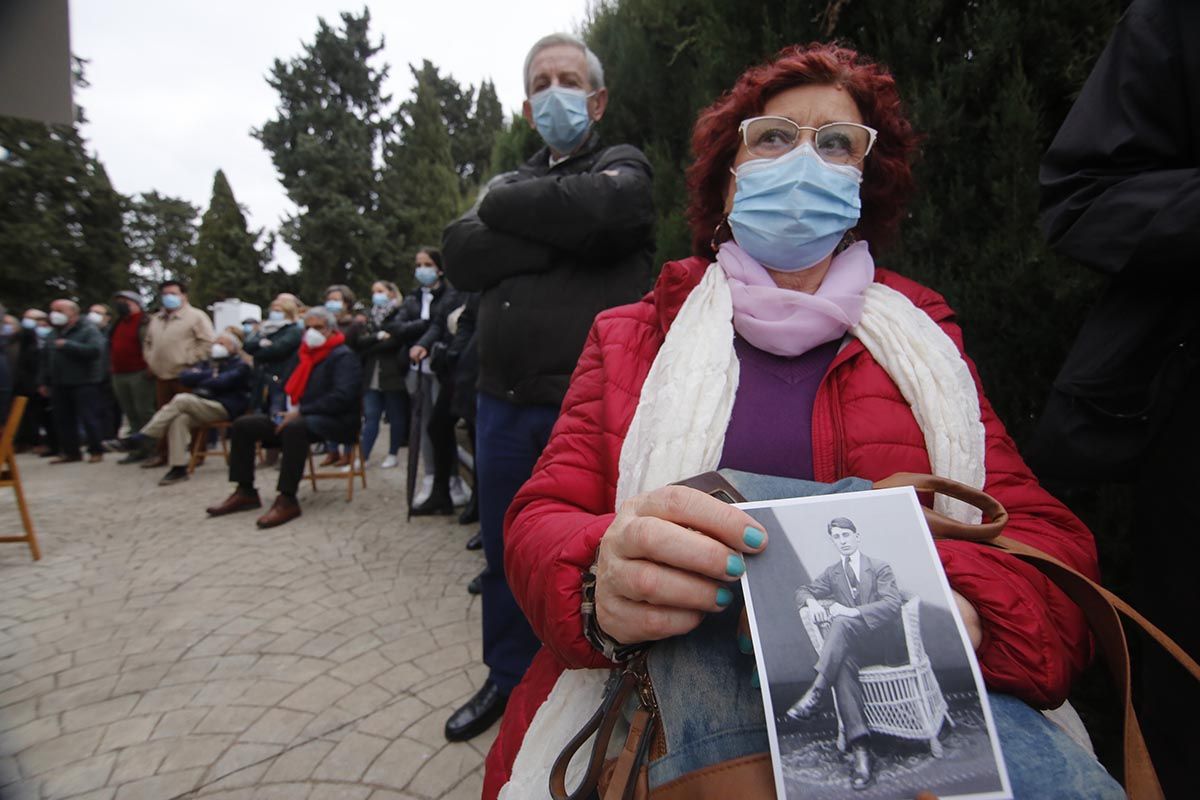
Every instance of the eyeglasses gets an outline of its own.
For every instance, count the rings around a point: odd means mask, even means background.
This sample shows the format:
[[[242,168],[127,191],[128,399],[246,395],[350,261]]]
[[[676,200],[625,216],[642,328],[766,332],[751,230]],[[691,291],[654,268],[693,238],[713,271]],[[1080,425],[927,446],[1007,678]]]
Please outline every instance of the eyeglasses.
[[[815,152],[827,163],[841,165],[856,165],[862,162],[870,151],[877,136],[876,130],[862,124],[843,122],[830,123],[817,127],[801,126],[788,118],[776,116],[762,116],[744,120],[738,128],[748,151],[755,156],[768,159],[780,157],[798,147],[805,139],[801,132],[812,131]]]

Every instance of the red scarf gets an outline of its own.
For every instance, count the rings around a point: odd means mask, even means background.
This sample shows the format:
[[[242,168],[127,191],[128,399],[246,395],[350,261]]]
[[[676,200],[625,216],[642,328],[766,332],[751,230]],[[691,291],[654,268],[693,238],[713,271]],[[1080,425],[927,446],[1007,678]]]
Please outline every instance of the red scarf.
[[[285,385],[285,392],[292,401],[293,405],[298,406],[305,390],[312,371],[316,365],[322,362],[332,350],[344,342],[346,337],[340,332],[335,332],[327,338],[326,342],[320,347],[315,349],[311,348],[306,341],[302,342],[299,349],[299,362]]]

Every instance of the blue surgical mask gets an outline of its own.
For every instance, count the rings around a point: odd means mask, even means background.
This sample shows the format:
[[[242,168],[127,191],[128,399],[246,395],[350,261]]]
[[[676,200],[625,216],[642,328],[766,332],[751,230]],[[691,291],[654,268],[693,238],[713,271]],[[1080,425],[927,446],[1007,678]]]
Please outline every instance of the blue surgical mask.
[[[343,309],[343,302],[339,300],[334,300],[326,300],[324,304],[325,308],[331,313],[336,314],[340,313]]]
[[[36,326],[36,335],[42,338],[45,338],[49,336],[53,330],[53,328],[48,326]]]
[[[7,336],[11,336],[15,331],[15,326],[10,323],[4,323],[2,327],[0,327],[0,335]]]
[[[372,301],[375,306],[380,307],[388,305],[390,298],[388,294],[384,292],[376,292],[372,294]]]
[[[171,294],[164,294],[161,299],[163,307],[169,310],[178,310],[182,305],[183,301],[181,295]]]
[[[732,209],[728,219],[736,243],[762,265],[781,271],[798,271],[810,268],[832,253],[844,236],[858,221],[861,210],[860,187],[862,175],[856,167],[829,164],[822,160],[810,144],[806,143],[779,158],[754,160],[743,163],[735,172],[736,188]]]
[[[270,310],[268,314],[268,319],[271,321],[283,321],[285,318],[285,313],[279,310]]]
[[[248,335],[254,332],[254,325],[249,323],[245,323],[242,327],[245,334]]]
[[[415,269],[415,278],[421,286],[428,287],[433,285],[437,282],[439,277],[437,268],[432,266],[417,266]]]
[[[592,124],[587,103],[590,94],[582,90],[563,87],[550,87],[530,96],[531,109],[537,131],[548,145],[558,153],[565,154],[573,152],[584,140]]]
[[[32,318],[23,318],[21,321],[21,327],[27,330],[34,330],[37,326],[37,321]]]

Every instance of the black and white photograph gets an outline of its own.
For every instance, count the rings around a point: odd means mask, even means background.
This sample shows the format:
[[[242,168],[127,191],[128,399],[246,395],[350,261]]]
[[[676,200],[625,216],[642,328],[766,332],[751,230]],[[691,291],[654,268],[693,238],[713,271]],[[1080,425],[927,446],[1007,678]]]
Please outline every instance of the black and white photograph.
[[[739,505],[766,528],[772,546],[747,561],[744,588],[761,683],[779,800],[859,797],[900,800],[928,790],[941,798],[1010,799],[1011,793],[981,675],[916,496],[911,487]]]

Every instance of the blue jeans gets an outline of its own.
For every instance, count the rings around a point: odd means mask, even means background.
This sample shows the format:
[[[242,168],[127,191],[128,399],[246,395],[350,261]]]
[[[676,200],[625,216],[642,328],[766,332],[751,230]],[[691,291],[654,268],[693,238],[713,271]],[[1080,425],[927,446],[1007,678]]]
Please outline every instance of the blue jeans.
[[[559,412],[558,406],[516,405],[479,392],[476,440],[476,462],[481,530],[487,567],[482,577],[483,658],[490,671],[489,677],[506,695],[519,683],[540,644],[508,586],[504,569],[503,523],[505,514],[516,493],[527,479],[547,442]]]
[[[386,409],[390,429],[388,454],[394,456],[407,440],[409,406],[407,392],[403,390],[395,391],[370,390],[365,390],[363,399],[364,415],[361,440],[362,457],[365,462],[369,458],[379,432],[381,419]]]

